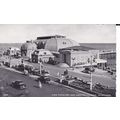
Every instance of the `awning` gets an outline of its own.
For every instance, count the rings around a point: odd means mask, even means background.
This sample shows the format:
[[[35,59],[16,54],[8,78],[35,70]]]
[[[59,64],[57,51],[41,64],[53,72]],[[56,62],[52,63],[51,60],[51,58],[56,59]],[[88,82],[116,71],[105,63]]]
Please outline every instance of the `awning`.
[[[100,63],[107,63],[107,60],[101,59],[97,59],[95,60],[97,64]]]

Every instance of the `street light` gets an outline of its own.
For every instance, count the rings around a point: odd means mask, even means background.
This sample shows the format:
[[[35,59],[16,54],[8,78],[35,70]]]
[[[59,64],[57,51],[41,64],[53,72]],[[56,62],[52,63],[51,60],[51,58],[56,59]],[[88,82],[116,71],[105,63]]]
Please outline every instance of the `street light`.
[[[72,57],[73,62],[74,64],[75,57]],[[74,65],[73,63],[72,66]],[[74,67],[73,68],[74,70]]]
[[[9,64],[10,66],[8,67],[11,67],[11,55],[9,55]]]
[[[42,59],[40,57],[39,64],[40,70],[40,74],[41,76],[41,72],[42,64]]]
[[[93,83],[92,76],[92,70],[91,72],[92,68],[92,57],[91,55],[91,60],[90,61],[91,65],[90,76],[90,89],[92,92],[92,81]]]

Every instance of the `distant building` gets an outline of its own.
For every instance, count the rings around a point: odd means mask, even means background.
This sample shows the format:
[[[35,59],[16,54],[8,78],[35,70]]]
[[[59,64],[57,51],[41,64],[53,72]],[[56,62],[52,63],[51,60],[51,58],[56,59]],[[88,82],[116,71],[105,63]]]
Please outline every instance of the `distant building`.
[[[18,56],[16,55],[20,54],[20,49],[15,47],[10,47],[7,51],[7,55],[14,56]]]
[[[40,50],[35,50],[32,54],[32,62],[37,63],[38,63],[40,59],[44,62],[48,62],[51,57],[54,61],[54,56],[53,55],[50,51],[43,49],[38,49]]]
[[[28,57],[30,60],[32,56],[31,56],[33,52],[37,49],[37,45],[31,41],[26,41],[26,43],[22,44],[21,49],[21,55],[24,56]]]
[[[113,67],[111,68],[115,67],[114,68],[116,67],[116,51],[103,51],[101,52],[100,53],[100,58],[103,59],[107,60],[107,66],[109,67]]]
[[[38,49],[47,49],[53,52],[58,52],[59,50],[60,49],[68,47],[77,46],[79,46],[79,42],[78,44],[76,41],[69,39],[64,36],[59,35],[55,35],[53,36],[49,36],[37,37],[37,40],[34,41],[37,43],[38,47]]]

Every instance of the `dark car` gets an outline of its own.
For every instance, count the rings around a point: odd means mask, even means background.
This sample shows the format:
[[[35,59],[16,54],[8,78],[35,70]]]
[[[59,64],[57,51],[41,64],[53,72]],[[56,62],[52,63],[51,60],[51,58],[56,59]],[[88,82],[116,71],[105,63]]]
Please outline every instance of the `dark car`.
[[[42,73],[38,79],[35,81],[41,81],[42,83],[46,83],[50,82],[50,75],[48,71],[42,71]]]
[[[36,68],[35,68],[30,72],[34,75],[40,75],[40,70]]]
[[[67,76],[66,78],[62,80],[62,84],[68,85],[75,81],[75,78],[70,76]]]
[[[42,77],[41,75],[38,79],[38,82],[40,79],[41,83],[46,83],[50,82],[50,78],[42,75]]]
[[[86,67],[82,72],[90,74],[91,72],[95,72],[95,71],[94,67]]]
[[[112,68],[108,67],[107,70],[107,72],[111,74],[112,76],[115,72],[116,74],[116,68]]]
[[[18,65],[16,68],[18,71],[24,71],[24,69],[25,69],[23,64]]]
[[[12,87],[18,89],[25,89],[26,88],[26,84],[23,83],[23,81],[19,80],[15,81],[14,80],[11,84]]]
[[[27,72],[31,74],[32,74],[33,70],[34,70],[33,66],[29,65],[25,65],[25,70],[29,71]]]
[[[9,62],[5,62],[5,66],[10,67],[10,63]]]

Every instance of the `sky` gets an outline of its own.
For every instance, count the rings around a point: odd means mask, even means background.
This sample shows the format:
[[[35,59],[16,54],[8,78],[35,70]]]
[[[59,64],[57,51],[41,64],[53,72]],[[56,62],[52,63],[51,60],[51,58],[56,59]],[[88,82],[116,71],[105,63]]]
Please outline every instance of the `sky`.
[[[80,43],[116,43],[116,26],[113,24],[0,24],[0,43],[23,43],[28,40],[34,40],[38,37],[41,36],[58,35],[62,35],[66,36],[66,37],[76,41]]]

